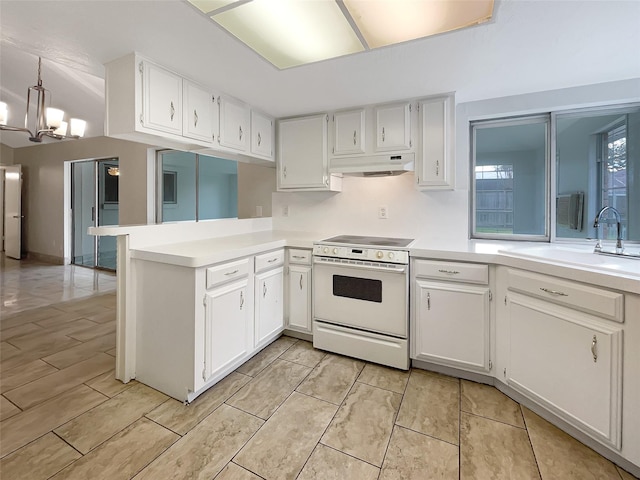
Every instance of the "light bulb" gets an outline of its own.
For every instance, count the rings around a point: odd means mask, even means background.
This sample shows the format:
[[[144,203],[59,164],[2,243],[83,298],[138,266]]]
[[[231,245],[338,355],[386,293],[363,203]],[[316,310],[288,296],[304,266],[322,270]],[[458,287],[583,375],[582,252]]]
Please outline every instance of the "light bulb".
[[[68,125],[67,122],[61,121],[60,126],[56,128],[53,132],[54,135],[65,136],[66,136],[67,130]]]
[[[56,129],[61,126],[63,119],[64,115],[64,111],[59,109],[49,107],[46,110],[46,122],[48,128]]]
[[[86,125],[86,121],[79,119],[75,118],[71,118],[70,123],[70,135],[72,136],[83,137],[85,132]]]
[[[0,102],[0,125],[5,125],[7,124],[8,116],[8,107],[6,103],[4,102]]]

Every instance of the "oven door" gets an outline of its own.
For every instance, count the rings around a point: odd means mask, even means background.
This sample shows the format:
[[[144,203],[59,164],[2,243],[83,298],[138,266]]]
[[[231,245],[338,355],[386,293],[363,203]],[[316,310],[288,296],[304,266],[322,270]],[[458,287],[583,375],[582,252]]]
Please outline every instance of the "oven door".
[[[408,333],[408,265],[378,264],[371,262],[367,262],[320,257],[314,257],[313,286],[314,318],[326,322],[399,337],[406,338]]]

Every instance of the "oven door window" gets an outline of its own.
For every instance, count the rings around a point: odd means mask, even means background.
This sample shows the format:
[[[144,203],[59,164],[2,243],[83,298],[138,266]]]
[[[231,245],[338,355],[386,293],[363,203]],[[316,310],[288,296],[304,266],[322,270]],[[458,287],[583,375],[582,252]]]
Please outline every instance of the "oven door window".
[[[355,277],[338,275],[333,275],[333,295],[343,297],[367,301],[379,303],[382,303],[382,281],[380,280]]]

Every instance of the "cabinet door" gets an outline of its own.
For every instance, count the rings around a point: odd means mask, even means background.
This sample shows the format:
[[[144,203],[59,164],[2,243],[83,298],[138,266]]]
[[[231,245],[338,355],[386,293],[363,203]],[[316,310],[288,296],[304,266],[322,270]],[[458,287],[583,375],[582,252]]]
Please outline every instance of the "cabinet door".
[[[453,135],[453,98],[448,96],[427,100],[420,102],[420,115],[421,149],[419,153],[416,171],[416,181],[420,187],[436,187],[451,186],[451,166],[448,162],[452,162],[452,144],[450,136]]]
[[[311,334],[311,267],[300,265],[290,265],[288,277],[288,328],[305,332]]]
[[[376,151],[384,151],[407,150],[411,149],[412,145],[411,134],[411,123],[410,119],[411,107],[411,103],[401,103],[403,104],[385,105],[379,106],[375,108],[376,127]]]
[[[510,349],[507,377],[509,385],[537,402],[587,434],[617,448],[621,446],[621,418],[620,414],[621,388],[621,349],[622,331],[595,317],[526,296],[510,293],[508,299],[508,309]]]
[[[278,166],[279,189],[291,189],[296,188],[307,189],[311,188],[318,189],[329,189],[327,143],[327,128],[328,116],[325,114],[279,121],[278,133],[279,143]]]
[[[182,135],[182,78],[179,76],[152,63],[143,61],[143,115],[142,122],[143,126],[157,130],[178,135]]]
[[[249,131],[248,118],[249,116],[248,109],[244,104],[226,97],[218,96],[220,121],[219,127],[220,129],[218,140],[221,145],[230,148],[240,151],[247,151]]]
[[[415,334],[412,340],[412,358],[465,369],[485,372],[489,371],[489,340],[490,336],[489,305],[489,291],[487,287],[472,286],[464,284],[444,283],[416,280],[415,317]]]
[[[358,110],[335,113],[333,117],[334,129],[334,144],[332,152],[335,155],[356,154],[365,152],[365,112],[362,108]]]
[[[220,373],[234,362],[247,355],[252,348],[252,333],[247,297],[248,279],[244,279],[212,290],[206,294],[205,305],[206,310],[205,321],[205,362],[203,374],[205,381]]]
[[[251,113],[251,153],[257,156],[274,161],[273,148],[273,139],[274,135],[273,124],[273,120],[269,117],[252,110]]]
[[[207,142],[213,142],[214,138],[214,98],[211,93],[197,85],[186,80],[183,80],[183,97],[184,101],[183,118],[183,136]]]
[[[283,268],[281,267],[255,275],[255,347],[258,348],[267,343],[283,330],[284,326],[283,297]]]

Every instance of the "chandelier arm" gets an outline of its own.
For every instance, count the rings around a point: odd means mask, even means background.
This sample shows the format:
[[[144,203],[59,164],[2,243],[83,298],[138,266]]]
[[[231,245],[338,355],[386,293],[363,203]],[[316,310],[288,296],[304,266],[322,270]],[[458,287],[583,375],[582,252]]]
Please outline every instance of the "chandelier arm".
[[[13,131],[19,131],[28,133],[31,136],[33,136],[32,132],[27,128],[19,127],[15,127],[4,125],[0,125],[0,130]]]

